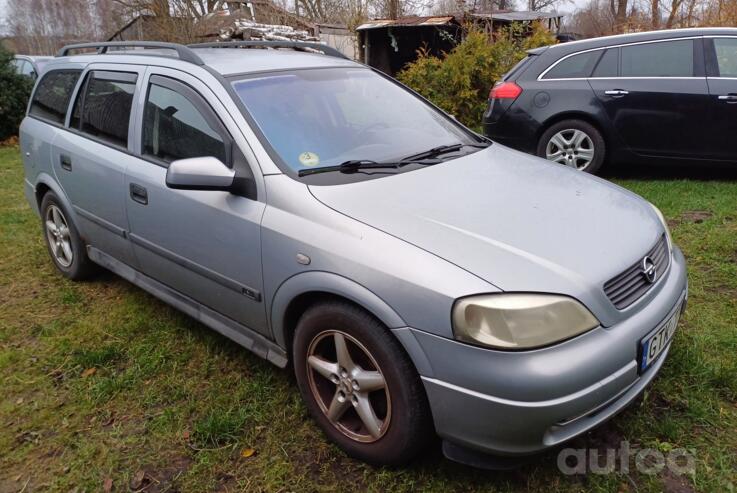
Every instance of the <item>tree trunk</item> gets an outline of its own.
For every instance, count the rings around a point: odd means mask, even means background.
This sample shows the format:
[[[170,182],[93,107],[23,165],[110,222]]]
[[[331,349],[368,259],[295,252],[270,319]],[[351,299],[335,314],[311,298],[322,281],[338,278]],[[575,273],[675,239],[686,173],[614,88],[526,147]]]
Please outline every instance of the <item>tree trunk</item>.
[[[652,27],[654,29],[658,29],[660,25],[661,18],[660,17],[660,9],[659,0],[651,0],[651,5]]]

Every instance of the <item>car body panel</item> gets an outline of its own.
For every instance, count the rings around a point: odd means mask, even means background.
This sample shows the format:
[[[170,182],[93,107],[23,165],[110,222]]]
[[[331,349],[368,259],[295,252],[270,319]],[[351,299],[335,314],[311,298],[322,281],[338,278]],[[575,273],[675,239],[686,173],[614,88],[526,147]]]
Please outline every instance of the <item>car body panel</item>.
[[[625,316],[601,295],[603,284],[622,270],[620,266],[635,263],[664,234],[659,220],[649,205],[621,188],[604,181],[594,181],[565,167],[551,166],[545,162],[499,145],[493,145],[485,150],[441,164],[397,176],[336,187],[311,187],[312,193],[321,201],[333,208],[445,259],[505,291],[530,291],[566,294],[582,301],[606,327]]]

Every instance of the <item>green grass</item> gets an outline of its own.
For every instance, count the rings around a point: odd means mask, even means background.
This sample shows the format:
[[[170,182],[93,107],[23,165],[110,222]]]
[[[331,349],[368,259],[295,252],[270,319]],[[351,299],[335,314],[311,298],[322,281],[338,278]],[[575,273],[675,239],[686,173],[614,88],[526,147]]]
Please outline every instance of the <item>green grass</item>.
[[[690,449],[697,459],[694,476],[625,474],[566,476],[557,471],[555,453],[545,455],[518,470],[509,472],[483,472],[445,461],[438,450],[432,450],[414,464],[402,469],[374,468],[350,459],[327,442],[308,416],[290,374],[272,366],[113,275],[103,274],[89,283],[70,283],[54,272],[41,238],[39,222],[23,198],[22,169],[17,147],[0,150],[0,390],[0,491],[102,491],[105,479],[112,479],[114,491],[204,491],[503,491],[735,491],[737,479],[737,177],[728,175],[720,181],[659,177],[652,179],[614,178],[617,182],[649,199],[662,209],[689,261],[690,302],[667,363],[642,400],[603,427],[575,441],[573,447],[606,447],[626,440],[643,447]],[[242,457],[243,449],[256,449],[252,457]]]

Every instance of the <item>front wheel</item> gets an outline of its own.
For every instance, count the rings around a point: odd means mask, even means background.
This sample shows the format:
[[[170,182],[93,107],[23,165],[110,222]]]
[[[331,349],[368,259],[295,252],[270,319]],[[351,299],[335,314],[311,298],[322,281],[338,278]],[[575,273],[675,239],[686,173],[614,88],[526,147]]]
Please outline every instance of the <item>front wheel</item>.
[[[307,310],[300,319],[296,329],[293,347],[294,368],[300,391],[310,412],[329,439],[353,457],[373,464],[394,465],[405,463],[418,454],[433,435],[430,415],[424,390],[416,370],[398,342],[380,322],[359,308],[347,303],[337,301],[318,304]]]
[[[589,123],[579,120],[566,120],[554,124],[545,131],[538,142],[537,155],[551,161],[593,174],[597,173],[603,164],[606,152],[604,139],[599,131]]]

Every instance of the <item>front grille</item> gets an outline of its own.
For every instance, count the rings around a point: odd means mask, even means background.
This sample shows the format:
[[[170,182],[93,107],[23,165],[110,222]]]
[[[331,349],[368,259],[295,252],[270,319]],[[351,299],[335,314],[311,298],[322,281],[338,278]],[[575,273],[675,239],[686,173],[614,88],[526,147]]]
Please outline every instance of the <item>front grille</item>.
[[[658,241],[652,249],[642,257],[648,256],[653,260],[656,270],[656,277],[652,283],[648,281],[643,271],[643,260],[641,259],[625,270],[604,284],[604,292],[617,309],[624,309],[636,301],[648,291],[652,285],[660,279],[667,269],[669,262],[668,248],[665,234]]]

